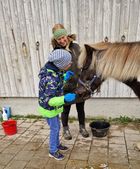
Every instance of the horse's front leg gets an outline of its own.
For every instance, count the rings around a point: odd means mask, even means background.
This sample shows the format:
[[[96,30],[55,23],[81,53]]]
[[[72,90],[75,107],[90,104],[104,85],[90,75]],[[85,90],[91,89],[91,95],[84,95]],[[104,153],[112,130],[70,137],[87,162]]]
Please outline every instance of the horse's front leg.
[[[134,92],[136,95],[136,97],[137,95],[140,100],[140,82],[138,81],[136,80],[138,79],[132,79],[134,80],[129,80],[122,82],[131,88]]]

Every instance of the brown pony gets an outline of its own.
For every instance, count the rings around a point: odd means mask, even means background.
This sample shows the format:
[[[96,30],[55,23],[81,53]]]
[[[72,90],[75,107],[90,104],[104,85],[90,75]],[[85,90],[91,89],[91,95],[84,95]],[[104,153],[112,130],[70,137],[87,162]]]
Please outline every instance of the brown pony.
[[[140,77],[140,42],[117,42],[115,43],[105,42],[95,44],[91,45],[85,45],[80,54],[78,62],[79,68],[81,68],[81,72],[79,80],[78,87],[76,92],[79,94],[83,94],[86,91],[90,91],[88,92],[93,93],[102,83],[104,81],[108,78],[111,77],[121,82],[122,82],[131,88],[138,97],[140,100],[140,82],[138,81],[138,77]]]

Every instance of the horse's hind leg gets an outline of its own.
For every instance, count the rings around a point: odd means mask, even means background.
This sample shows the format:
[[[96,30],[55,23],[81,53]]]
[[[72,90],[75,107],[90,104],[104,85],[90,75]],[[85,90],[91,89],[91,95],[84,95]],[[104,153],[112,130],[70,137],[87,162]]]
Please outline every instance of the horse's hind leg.
[[[140,100],[140,82],[138,81],[136,80],[138,79],[134,79],[132,80],[128,80],[124,82],[122,83],[124,83],[132,89],[136,95],[136,97],[137,95]]]

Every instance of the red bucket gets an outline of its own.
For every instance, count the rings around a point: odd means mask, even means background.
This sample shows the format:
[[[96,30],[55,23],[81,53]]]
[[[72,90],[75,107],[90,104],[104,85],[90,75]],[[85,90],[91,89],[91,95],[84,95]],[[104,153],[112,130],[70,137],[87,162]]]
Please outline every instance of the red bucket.
[[[2,123],[2,124],[4,131],[6,135],[13,135],[17,133],[17,122],[14,120],[11,119],[3,122]]]

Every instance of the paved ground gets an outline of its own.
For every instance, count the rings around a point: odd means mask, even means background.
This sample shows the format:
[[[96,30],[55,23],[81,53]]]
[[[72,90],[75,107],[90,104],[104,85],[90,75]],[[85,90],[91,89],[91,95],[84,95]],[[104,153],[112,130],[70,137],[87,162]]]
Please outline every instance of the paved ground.
[[[92,137],[88,122],[86,125],[90,133],[90,137],[85,139],[78,133],[78,123],[74,122],[70,124],[71,130],[73,137],[72,141],[66,141],[60,136],[63,143],[69,147],[69,151],[65,152],[65,160],[61,161],[57,161],[53,159],[48,157],[48,148],[49,132],[48,127],[43,120],[25,119],[27,120],[18,120],[18,133],[12,136],[5,136],[1,124],[0,127],[0,169],[101,169],[99,168],[108,169],[140,169],[140,151],[135,149],[135,143],[140,141],[140,125],[134,125],[130,124],[124,127],[117,125],[111,125],[110,132],[107,137],[100,138]]]

